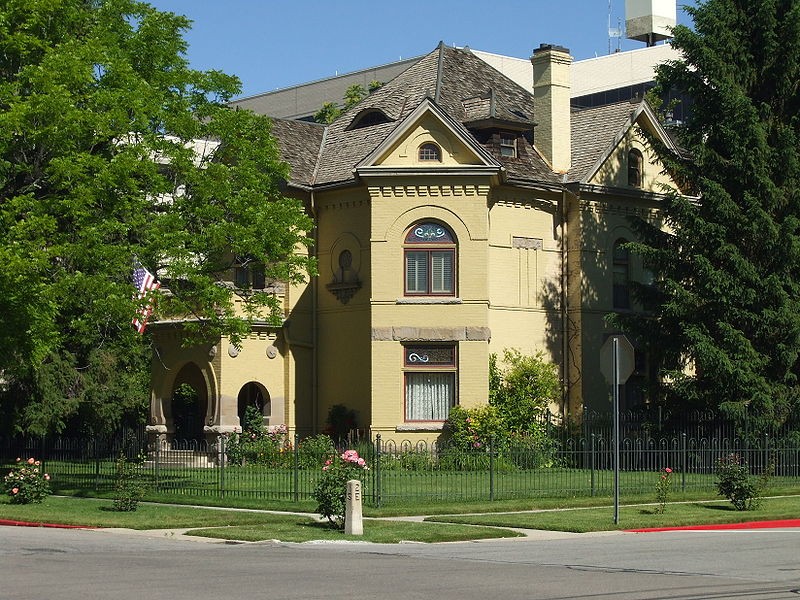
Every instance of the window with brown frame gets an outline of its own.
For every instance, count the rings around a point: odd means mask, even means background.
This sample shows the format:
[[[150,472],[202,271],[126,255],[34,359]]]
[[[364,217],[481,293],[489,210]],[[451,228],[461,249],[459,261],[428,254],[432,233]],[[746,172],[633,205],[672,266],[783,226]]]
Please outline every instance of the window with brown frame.
[[[514,134],[506,132],[500,132],[500,155],[504,157],[510,157],[512,158],[517,156],[516,137]]]
[[[642,154],[639,150],[634,148],[629,151],[628,156],[628,185],[632,187],[641,188],[643,182],[642,178],[643,172],[643,158]]]
[[[404,379],[405,397],[404,420],[412,422],[427,421],[441,422],[448,418],[450,409],[456,404],[457,367],[456,358],[456,348],[455,344],[443,345],[433,345],[412,344],[404,346]]]
[[[630,296],[630,257],[628,249],[623,246],[628,241],[624,239],[619,239],[614,243],[613,250],[613,264],[612,268],[613,286],[613,308],[618,309],[628,309],[631,307]]]
[[[404,270],[405,276],[404,293],[408,296],[454,296],[456,292],[456,242],[451,232],[442,225],[434,222],[420,222],[409,229],[404,241]]]

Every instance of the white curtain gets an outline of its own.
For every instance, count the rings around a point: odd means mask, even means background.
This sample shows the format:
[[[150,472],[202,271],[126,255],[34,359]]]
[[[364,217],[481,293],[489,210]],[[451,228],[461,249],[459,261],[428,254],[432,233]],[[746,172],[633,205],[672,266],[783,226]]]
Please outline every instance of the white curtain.
[[[405,417],[407,421],[443,421],[447,419],[449,414],[449,408],[453,405],[455,396],[455,373],[451,372],[437,373],[416,373],[406,372],[406,413]]]

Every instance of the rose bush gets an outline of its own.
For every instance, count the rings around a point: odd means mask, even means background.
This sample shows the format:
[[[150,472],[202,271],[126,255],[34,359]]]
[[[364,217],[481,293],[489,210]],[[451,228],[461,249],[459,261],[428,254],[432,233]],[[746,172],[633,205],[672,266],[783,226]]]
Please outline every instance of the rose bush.
[[[49,486],[50,476],[43,471],[40,461],[32,457],[24,460],[17,458],[15,464],[4,478],[4,492],[9,495],[13,504],[41,503],[51,492]]]
[[[659,515],[665,513],[671,487],[671,483],[672,469],[668,467],[661,471],[659,479],[656,483],[656,500],[658,504],[656,511]]]
[[[353,479],[363,482],[364,477],[368,467],[364,459],[354,450],[348,450],[340,455],[334,455],[325,460],[322,470],[322,475],[314,489],[313,496],[318,503],[317,512],[327,518],[332,527],[343,529],[345,524],[346,494],[347,481]]]

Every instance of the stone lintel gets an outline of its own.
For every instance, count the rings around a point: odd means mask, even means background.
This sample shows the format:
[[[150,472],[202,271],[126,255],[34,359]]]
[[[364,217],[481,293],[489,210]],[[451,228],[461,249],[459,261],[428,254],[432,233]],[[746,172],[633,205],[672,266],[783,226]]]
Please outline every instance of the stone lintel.
[[[479,326],[453,327],[420,327],[401,326],[397,327],[372,327],[371,340],[376,341],[399,341],[404,342],[409,341],[418,342],[422,341],[439,342],[468,341],[488,341],[491,337],[490,328]]]

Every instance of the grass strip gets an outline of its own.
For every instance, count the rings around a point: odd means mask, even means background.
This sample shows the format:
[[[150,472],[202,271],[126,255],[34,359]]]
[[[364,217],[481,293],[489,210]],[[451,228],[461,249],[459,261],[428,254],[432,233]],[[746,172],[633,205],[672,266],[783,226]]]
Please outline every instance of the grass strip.
[[[403,541],[438,542],[510,537],[516,537],[521,534],[505,529],[461,525],[369,520],[364,521],[365,536],[348,536],[308,516],[222,510],[183,506],[170,506],[142,503],[135,512],[119,512],[112,510],[113,501],[81,498],[49,497],[43,503],[23,505],[10,504],[7,498],[0,498],[0,519],[28,523],[74,525],[89,527],[109,527],[142,530],[195,528],[190,534],[212,538],[245,541],[260,541],[278,539],[283,541],[302,542],[314,540],[357,540],[384,543],[397,543]]]
[[[52,523],[93,527],[103,527],[126,528],[142,530],[153,529],[162,529],[259,524],[264,522],[266,513],[214,510],[205,508],[159,505],[140,502],[138,510],[131,512],[119,512],[113,510],[113,500],[84,499],[61,497],[49,497],[42,504],[13,505],[5,498],[0,498],[0,519],[38,523]]]
[[[364,534],[360,536],[345,535],[343,531],[331,529],[327,523],[322,523],[306,518],[281,515],[272,515],[268,523],[254,526],[240,526],[224,528],[190,530],[186,534],[219,539],[254,542],[270,540],[279,540],[288,542],[329,541],[358,541],[380,543],[400,543],[404,541],[430,543],[518,537],[523,534],[505,529],[464,525],[374,520],[365,519],[363,523]]]
[[[620,506],[619,524],[613,524],[613,508],[609,506],[598,508],[552,510],[536,512],[497,514],[436,516],[428,517],[425,521],[495,526],[573,532],[585,532],[730,523],[798,518],[800,514],[800,498],[796,497],[766,498],[758,509],[749,511],[737,511],[726,501],[678,503],[669,503],[664,514],[658,514],[655,506]]]

